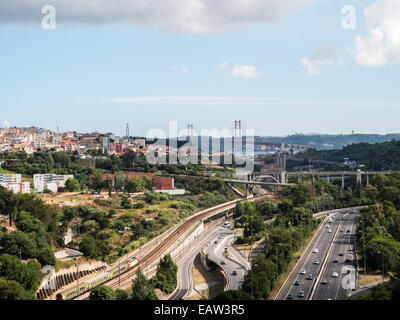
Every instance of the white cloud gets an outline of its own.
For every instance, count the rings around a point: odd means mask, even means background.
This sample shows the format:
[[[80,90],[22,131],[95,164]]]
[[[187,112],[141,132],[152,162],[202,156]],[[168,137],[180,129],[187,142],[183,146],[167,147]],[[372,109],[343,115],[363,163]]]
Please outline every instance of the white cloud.
[[[304,57],[302,57],[301,60],[301,65],[305,68],[307,69],[307,73],[310,75],[319,75],[322,73],[321,66],[325,65],[329,65],[334,63],[335,62],[331,59],[316,59]]]
[[[241,65],[237,64],[233,67],[232,71],[232,75],[235,77],[246,78],[244,79],[251,78],[256,78],[261,76],[263,74],[262,73],[258,71],[256,67],[252,65]]]
[[[359,35],[355,37],[355,45],[350,51],[358,64],[368,66],[381,66],[391,62],[396,63],[400,63],[400,1],[396,0],[378,0],[372,5],[363,10],[366,18],[368,34],[363,37]]]
[[[221,63],[218,67],[219,70],[225,70],[229,68],[229,62],[227,61],[225,61]]]
[[[189,68],[185,66],[181,66],[180,71],[181,69],[181,72],[185,73],[189,72]]]
[[[346,63],[346,61],[342,56],[341,58],[341,53],[339,49],[335,47],[326,47],[318,50],[310,57],[302,57],[300,61],[302,66],[306,69],[309,75],[318,75],[322,74],[324,70],[328,68],[328,66],[338,65],[342,65]]]
[[[51,3],[56,9],[57,23],[79,23],[88,24],[123,23],[155,27],[166,30],[180,31],[192,33],[211,33],[258,23],[279,21],[296,9],[311,3],[316,0],[232,0],[226,1],[220,0],[97,0],[52,0]],[[40,14],[42,6],[50,4],[48,0],[1,0],[0,5],[0,22],[34,23],[39,24],[42,17]]]

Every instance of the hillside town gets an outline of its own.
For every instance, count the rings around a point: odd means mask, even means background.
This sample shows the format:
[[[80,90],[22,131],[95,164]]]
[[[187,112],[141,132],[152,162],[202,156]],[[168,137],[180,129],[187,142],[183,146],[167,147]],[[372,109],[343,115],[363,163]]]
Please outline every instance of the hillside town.
[[[97,150],[101,149],[111,154],[123,154],[123,150],[132,150],[137,153],[146,153],[146,138],[119,137],[112,133],[101,133],[97,132],[89,133],[81,133],[69,131],[61,133],[56,133],[49,130],[37,127],[19,128],[10,128],[0,129],[0,152],[14,152],[23,151],[30,155],[39,150],[47,150],[73,152],[78,155],[84,155],[87,150]]]

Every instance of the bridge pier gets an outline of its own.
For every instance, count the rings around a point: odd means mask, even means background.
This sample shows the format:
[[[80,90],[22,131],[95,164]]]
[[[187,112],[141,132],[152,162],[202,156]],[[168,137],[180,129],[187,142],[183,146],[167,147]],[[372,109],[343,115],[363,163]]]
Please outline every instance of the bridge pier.
[[[313,184],[315,181],[315,177],[316,176],[312,175],[312,180]]]
[[[369,176],[370,175],[366,174],[366,184],[368,187],[369,183]]]
[[[344,176],[342,173],[342,187],[344,190]]]
[[[359,168],[357,171],[356,183],[358,184],[358,183],[362,184],[362,176],[361,171]]]
[[[286,184],[287,183],[286,176],[286,171],[282,171],[281,174],[281,182],[282,184]]]
[[[247,183],[245,186],[245,199],[249,198],[248,197],[249,186]]]
[[[327,175],[327,181],[329,184],[330,180],[329,175]]]

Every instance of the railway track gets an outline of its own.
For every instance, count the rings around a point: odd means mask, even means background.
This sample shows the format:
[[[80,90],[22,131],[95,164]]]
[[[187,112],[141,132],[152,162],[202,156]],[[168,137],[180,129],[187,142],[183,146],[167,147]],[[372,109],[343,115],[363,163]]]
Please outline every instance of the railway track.
[[[175,229],[176,230],[167,236],[163,241],[140,260],[139,264],[123,273],[119,276],[114,277],[103,284],[115,290],[119,287],[119,283],[125,282],[133,277],[136,273],[139,267],[143,270],[150,266],[182,235],[191,227],[200,221],[218,213],[234,208],[236,203],[243,200],[238,199],[238,200],[231,201],[213,208],[208,209],[189,218]],[[260,195],[247,200],[252,201],[265,197],[267,195]],[[73,298],[76,299],[87,294],[87,292],[83,292],[80,296]]]

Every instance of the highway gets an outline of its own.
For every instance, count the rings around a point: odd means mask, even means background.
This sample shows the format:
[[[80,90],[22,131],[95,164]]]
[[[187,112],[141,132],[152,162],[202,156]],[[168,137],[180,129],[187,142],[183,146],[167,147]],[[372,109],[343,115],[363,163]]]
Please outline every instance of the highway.
[[[339,300],[350,293],[351,289],[350,287],[343,288],[342,280],[348,280],[343,278],[347,275],[348,266],[353,267],[355,271],[357,267],[355,257],[354,236],[356,231],[358,212],[359,211],[355,210],[343,218],[339,231],[332,245],[326,264],[321,273],[321,279],[316,285],[315,292],[312,298],[314,300]],[[350,255],[354,258],[350,262],[346,263],[346,255]],[[339,273],[337,278],[331,277],[334,272]],[[351,275],[355,281],[356,272],[352,272]],[[328,283],[324,284],[321,283],[322,279],[326,279]],[[339,252],[343,254],[343,256],[339,256]],[[333,261],[337,258],[337,262]]]
[[[242,285],[245,275],[250,267],[249,263],[240,253],[235,250],[233,246],[234,236],[230,228],[233,227],[233,223],[230,223],[229,225],[220,229],[220,234],[218,238],[214,240],[211,244],[207,249],[208,259],[216,263],[223,269],[225,273],[228,278],[228,290],[236,290]],[[228,256],[225,255],[225,247],[228,251]]]
[[[198,241],[176,261],[178,268],[178,282],[176,290],[171,294],[168,300],[177,300],[183,298],[190,293],[193,287],[192,270],[192,265],[195,258],[202,248],[207,246],[210,260],[214,261],[222,267],[229,277],[229,289],[238,289],[242,283],[247,269],[251,268],[249,262],[238,252],[233,247],[233,243],[234,237],[230,229],[234,225],[231,223],[228,228],[224,227],[220,224],[216,225],[208,230],[206,236]],[[229,249],[229,254],[228,259],[223,255],[225,247]],[[220,265],[221,260],[225,261],[225,265]],[[236,270],[237,275],[233,275],[233,270]]]
[[[315,283],[317,277],[327,253],[341,220],[350,210],[337,210],[324,219],[317,232],[313,238],[281,289],[275,299],[280,300],[288,299],[289,294],[291,294],[293,300],[305,300],[309,298]],[[312,279],[306,279],[310,273],[312,275]],[[302,291],[304,294],[303,298],[298,294]],[[300,274],[301,269],[305,270],[304,274]],[[295,284],[296,280],[298,280],[299,284]],[[319,263],[316,264],[316,259]],[[329,223],[330,218],[332,222]]]
[[[189,250],[186,250],[180,258],[176,262],[178,266],[177,283],[177,287],[173,293],[168,297],[168,300],[176,300],[183,299],[186,295],[190,293],[193,287],[192,270],[192,265],[194,260],[196,256],[200,251],[202,247],[209,243],[214,239],[218,237],[220,230],[220,225],[215,224],[215,226],[209,229],[207,233],[204,237],[198,239],[195,244],[193,244]]]

